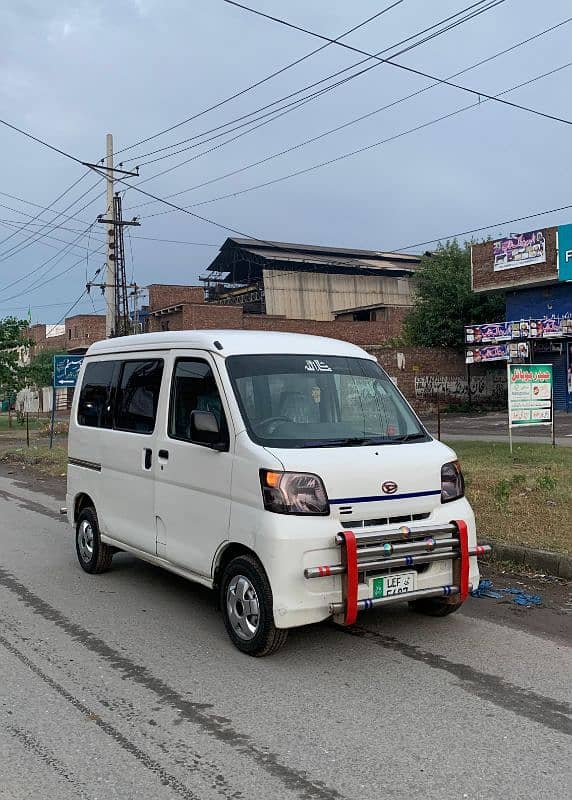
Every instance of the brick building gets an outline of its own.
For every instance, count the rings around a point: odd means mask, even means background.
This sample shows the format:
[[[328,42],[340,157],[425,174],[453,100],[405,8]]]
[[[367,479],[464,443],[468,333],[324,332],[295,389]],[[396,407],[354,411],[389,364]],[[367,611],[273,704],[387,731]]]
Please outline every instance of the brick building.
[[[493,357],[505,360],[513,358],[515,351],[532,363],[549,363],[553,365],[555,408],[572,410],[572,225],[561,225],[513,235],[504,239],[473,245],[471,255],[472,287],[475,292],[504,290],[506,298],[506,311],[504,320],[492,320],[489,325],[473,326],[467,330],[468,357],[473,359],[476,353],[482,358],[488,351]]]
[[[36,324],[31,326],[28,331],[28,335],[32,343],[31,349],[32,355],[46,350],[75,353],[82,353],[94,342],[105,338],[105,315],[76,315],[66,319],[64,325],[53,326],[42,324]]]

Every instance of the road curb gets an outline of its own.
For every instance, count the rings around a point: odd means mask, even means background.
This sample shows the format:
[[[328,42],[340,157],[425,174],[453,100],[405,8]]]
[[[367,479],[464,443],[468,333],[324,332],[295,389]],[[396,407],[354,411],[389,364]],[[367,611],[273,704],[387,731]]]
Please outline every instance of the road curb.
[[[568,580],[572,580],[572,556],[523,546],[503,544],[492,542],[493,552],[493,558],[503,561],[510,561],[538,571]]]

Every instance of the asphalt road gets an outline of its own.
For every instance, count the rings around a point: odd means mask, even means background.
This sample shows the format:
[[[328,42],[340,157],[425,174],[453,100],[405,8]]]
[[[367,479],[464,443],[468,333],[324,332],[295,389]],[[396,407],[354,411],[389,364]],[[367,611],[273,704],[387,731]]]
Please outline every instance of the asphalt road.
[[[58,499],[6,476],[0,478],[0,799],[162,800],[166,798],[239,800],[249,798],[300,800],[404,798],[478,800],[570,797],[570,656],[564,607],[511,614],[483,600],[469,600],[465,611],[443,620],[419,617],[402,608],[363,616],[351,632],[327,624],[294,632],[283,652],[261,661],[240,655],[230,644],[209,592],[122,554],[115,559],[113,571],[101,576],[86,576],[76,564],[71,532],[58,516]]]

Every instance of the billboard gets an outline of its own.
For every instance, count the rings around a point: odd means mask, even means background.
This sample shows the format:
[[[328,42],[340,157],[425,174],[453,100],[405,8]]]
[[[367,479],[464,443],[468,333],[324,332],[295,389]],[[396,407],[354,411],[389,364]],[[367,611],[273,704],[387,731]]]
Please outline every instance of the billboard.
[[[531,339],[554,338],[565,336],[572,336],[572,317],[526,319],[515,321],[465,326],[465,340],[466,344],[478,346],[489,342],[493,343],[519,339]]]
[[[473,347],[466,350],[466,356],[465,363],[469,364],[512,359],[525,359],[529,357],[529,344],[526,342],[512,342],[510,343],[503,343],[478,347]]]
[[[493,242],[494,272],[498,271],[537,264],[546,262],[546,243],[543,229],[519,234]]]
[[[558,276],[560,281],[572,281],[572,224],[558,226],[557,238],[558,260]]]
[[[534,364],[521,365],[515,364],[508,364],[508,398],[509,426],[521,425],[552,424],[552,402],[553,378],[552,365]]]

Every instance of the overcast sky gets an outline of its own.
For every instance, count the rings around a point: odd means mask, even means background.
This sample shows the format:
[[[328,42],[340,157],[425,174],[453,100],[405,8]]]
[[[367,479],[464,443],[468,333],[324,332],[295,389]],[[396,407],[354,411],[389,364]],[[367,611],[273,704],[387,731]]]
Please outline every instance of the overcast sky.
[[[320,41],[216,0],[5,0],[0,5],[0,117],[84,160],[96,161],[105,154],[105,133],[113,132],[116,152],[198,113],[320,46]],[[249,235],[272,240],[388,250],[571,203],[571,126],[490,101],[480,106],[347,159],[244,194],[193,207],[192,211]],[[80,234],[104,209],[103,182],[65,213],[78,216],[72,221],[46,213],[24,231],[10,235],[41,210],[30,204],[49,205],[82,174],[82,167],[0,125],[0,240],[11,237],[0,245],[0,317],[13,312],[25,316],[30,304],[34,321],[57,322],[101,263],[102,225],[81,238]],[[387,65],[381,65],[242,137],[141,186],[162,197],[217,178],[390,103],[427,85],[428,80]],[[243,172],[172,198],[179,205],[195,204],[261,184],[390,137],[474,102],[472,95],[449,87],[439,86],[318,141]],[[125,216],[140,215],[142,224],[127,241],[128,270],[142,286],[154,282],[195,283],[230,232],[177,211],[148,217],[167,208],[129,189],[124,198]],[[398,57],[399,62],[445,78],[572,16],[571,0],[507,0],[494,9]],[[180,155],[141,167],[141,180],[195,156],[246,130],[245,126],[201,146],[208,132],[361,60],[357,54],[334,45],[224,106],[123,154],[128,168],[166,153],[143,157],[147,152],[202,134],[182,147],[196,146]],[[494,95],[570,61],[571,23],[455,79],[464,85]],[[343,40],[361,49],[376,53],[468,6],[471,0],[406,0]],[[391,4],[393,0],[251,0],[250,5],[334,38]],[[556,116],[571,118],[571,67],[504,96],[508,99]],[[572,221],[572,209],[514,225],[492,227],[493,236]],[[61,211],[97,182],[91,174],[54,206]],[[64,226],[47,237],[33,244],[24,240],[48,220]],[[209,244],[204,246],[151,241],[136,236]],[[95,308],[87,297],[73,310],[87,313]],[[95,309],[103,310],[103,302],[96,292]],[[78,236],[76,246],[59,252]]]

